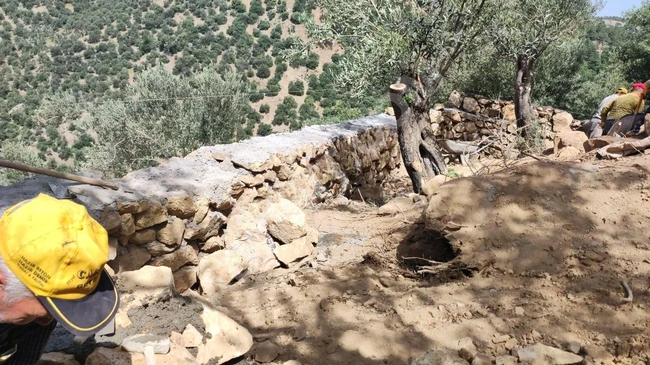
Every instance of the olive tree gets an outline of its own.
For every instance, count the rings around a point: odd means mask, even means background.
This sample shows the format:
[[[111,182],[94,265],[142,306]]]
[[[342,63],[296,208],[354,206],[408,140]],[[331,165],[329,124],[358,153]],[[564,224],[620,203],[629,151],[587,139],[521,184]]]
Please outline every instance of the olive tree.
[[[514,84],[514,102],[518,128],[522,128],[522,134],[525,135],[526,129],[533,121],[532,96],[532,91],[534,83],[534,71],[536,63],[551,45],[568,41],[577,37],[578,32],[584,24],[592,19],[596,7],[591,0],[504,0],[498,13],[493,19],[490,33],[496,46],[504,57],[515,63]]]
[[[319,25],[314,21],[307,25],[311,36],[322,44],[336,42],[344,46],[345,53],[339,62],[343,71],[338,77],[339,84],[359,94],[369,91],[389,89],[391,103],[395,111],[402,158],[413,184],[414,191],[420,193],[425,180],[445,171],[446,167],[434,139],[428,112],[434,95],[462,52],[473,45],[484,32],[498,5],[498,1],[476,0],[362,0],[358,1],[336,0],[321,0],[317,3],[323,10]]]
[[[244,122],[246,114],[245,109],[248,103],[248,84],[234,73],[218,74],[213,67],[208,67],[190,76],[181,76],[173,75],[161,68],[156,68],[143,72],[136,77],[134,84],[127,89],[127,101],[109,101],[98,106],[94,111],[90,127],[96,132],[98,137],[96,146],[88,151],[88,167],[106,174],[119,176],[130,171],[150,166],[161,160],[185,155],[201,146],[233,142],[236,128]]]

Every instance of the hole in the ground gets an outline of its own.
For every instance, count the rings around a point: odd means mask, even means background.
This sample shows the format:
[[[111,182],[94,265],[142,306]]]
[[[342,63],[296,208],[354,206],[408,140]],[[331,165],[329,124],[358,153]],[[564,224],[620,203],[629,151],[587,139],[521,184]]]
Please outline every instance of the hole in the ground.
[[[438,265],[452,261],[457,255],[448,239],[439,232],[431,230],[427,230],[420,224],[416,224],[397,248],[397,258],[407,267],[416,271],[420,267],[430,265]]]

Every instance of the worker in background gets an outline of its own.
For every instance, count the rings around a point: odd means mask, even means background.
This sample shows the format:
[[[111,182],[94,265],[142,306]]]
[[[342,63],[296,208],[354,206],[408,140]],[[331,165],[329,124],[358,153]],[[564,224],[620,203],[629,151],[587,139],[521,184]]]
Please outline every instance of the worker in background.
[[[601,120],[600,125],[603,134],[608,134],[609,131],[616,122],[622,118],[629,115],[635,115],[641,112],[644,108],[645,87],[643,83],[635,83],[632,88],[632,91],[626,95],[620,96],[602,109],[600,118]]]
[[[580,126],[579,130],[583,131],[589,138],[594,138],[602,136],[602,128],[600,127],[601,121],[601,113],[604,108],[615,100],[622,95],[626,95],[628,92],[626,88],[618,88],[615,93],[604,98],[600,103],[597,111],[590,120],[585,122]]]

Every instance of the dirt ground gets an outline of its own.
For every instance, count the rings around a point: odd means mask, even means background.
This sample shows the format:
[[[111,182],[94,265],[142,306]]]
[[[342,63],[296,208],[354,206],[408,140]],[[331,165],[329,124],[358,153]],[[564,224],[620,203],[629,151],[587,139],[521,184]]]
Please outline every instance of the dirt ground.
[[[432,276],[419,275],[397,257],[396,251],[413,244],[413,238],[429,237],[425,243],[445,249],[444,239],[433,239],[421,218],[426,205],[392,216],[377,216],[375,207],[358,203],[324,205],[307,210],[310,221],[320,232],[319,256],[309,265],[293,270],[277,270],[266,276],[250,277],[222,292],[217,301],[225,313],[249,329],[258,343],[269,339],[282,349],[274,364],[296,359],[304,364],[405,364],[433,347],[457,348],[458,339],[469,336],[483,344],[482,350],[493,355],[506,354],[505,344],[494,344],[492,340],[497,334],[510,334],[520,344],[540,342],[564,348],[569,341],[603,346],[613,355],[620,355],[616,363],[644,363],[650,340],[647,334],[650,301],[648,273],[650,266],[650,247],[646,219],[650,217],[649,188],[650,156],[640,155],[617,161],[598,161],[587,155],[582,164],[560,164],[560,170],[543,165],[513,167],[503,174],[543,182],[533,187],[534,195],[522,188],[503,198],[488,217],[481,215],[480,209],[454,213],[480,217],[484,221],[473,225],[464,236],[475,240],[454,261],[469,257],[478,267],[446,270]],[[634,302],[623,302],[622,278],[628,281],[634,293]]]

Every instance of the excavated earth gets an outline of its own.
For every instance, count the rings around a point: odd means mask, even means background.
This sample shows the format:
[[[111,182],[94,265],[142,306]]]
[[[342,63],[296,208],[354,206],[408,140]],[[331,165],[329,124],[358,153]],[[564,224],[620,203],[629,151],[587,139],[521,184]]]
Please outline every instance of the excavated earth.
[[[491,174],[447,181],[428,200],[415,196],[391,215],[378,215],[379,207],[342,198],[306,209],[310,225],[319,229],[318,255],[291,269],[279,269],[239,280],[212,299],[224,313],[248,329],[256,341],[250,353],[232,364],[256,364],[255,353],[272,342],[278,354],[272,365],[295,359],[303,364],[406,364],[433,348],[457,349],[460,338],[472,337],[482,352],[496,357],[510,352],[508,347],[539,343],[565,349],[571,341],[599,346],[613,356],[604,363],[644,364],[650,355],[649,314],[650,231],[646,228],[650,217],[650,156],[639,155],[616,161],[598,161],[591,155],[583,155],[582,161],[566,162],[523,160],[506,168],[491,168]],[[408,178],[404,172],[397,178],[402,189],[393,193],[407,196]],[[626,302],[621,280],[628,282],[634,294],[633,302]],[[156,311],[156,315],[172,322],[175,312]],[[147,311],[138,319],[139,326],[146,325]],[[508,334],[510,342],[494,340]],[[429,274],[417,273],[425,266]]]

